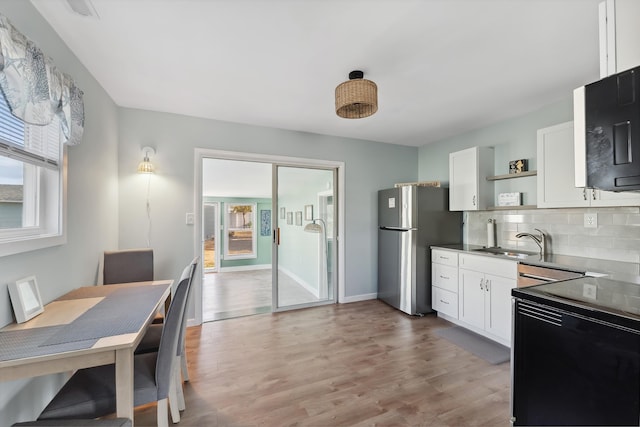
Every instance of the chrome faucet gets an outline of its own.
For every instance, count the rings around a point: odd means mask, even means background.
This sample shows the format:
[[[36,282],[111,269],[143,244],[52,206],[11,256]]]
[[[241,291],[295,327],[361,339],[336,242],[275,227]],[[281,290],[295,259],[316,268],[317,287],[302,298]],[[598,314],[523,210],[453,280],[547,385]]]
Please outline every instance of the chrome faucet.
[[[543,256],[546,254],[546,238],[545,233],[541,230],[536,228],[534,229],[540,233],[539,236],[534,235],[526,232],[516,234],[516,238],[526,237],[530,237],[537,245],[540,249],[540,255]]]

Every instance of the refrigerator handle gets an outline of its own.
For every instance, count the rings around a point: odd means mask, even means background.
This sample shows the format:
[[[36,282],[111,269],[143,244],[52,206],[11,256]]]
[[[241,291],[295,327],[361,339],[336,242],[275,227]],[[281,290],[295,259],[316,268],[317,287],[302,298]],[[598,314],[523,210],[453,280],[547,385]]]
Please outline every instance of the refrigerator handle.
[[[390,227],[380,226],[379,228],[380,230],[395,231],[405,232],[408,231],[414,231],[418,229],[416,228],[408,228],[394,227]]]

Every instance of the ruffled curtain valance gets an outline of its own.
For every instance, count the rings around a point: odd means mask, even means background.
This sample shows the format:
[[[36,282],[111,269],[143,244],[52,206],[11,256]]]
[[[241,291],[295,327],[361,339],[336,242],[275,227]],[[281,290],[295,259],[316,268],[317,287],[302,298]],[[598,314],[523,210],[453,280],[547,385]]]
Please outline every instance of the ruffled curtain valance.
[[[84,116],[83,93],[76,85],[71,77],[59,71],[52,62],[32,41],[15,29],[6,17],[0,14],[0,89],[6,100],[12,114],[27,123],[35,125],[49,125],[55,116],[59,117],[65,144],[74,145],[80,143],[84,128]]]

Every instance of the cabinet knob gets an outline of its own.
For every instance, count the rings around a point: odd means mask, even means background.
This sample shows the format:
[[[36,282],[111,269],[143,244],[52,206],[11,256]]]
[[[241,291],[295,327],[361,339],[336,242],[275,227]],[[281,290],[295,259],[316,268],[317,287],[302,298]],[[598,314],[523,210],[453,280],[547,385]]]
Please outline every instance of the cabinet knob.
[[[449,280],[450,278],[446,276],[440,275],[441,280],[442,279]]]
[[[592,200],[596,200],[596,190],[594,189],[591,190],[592,196]]]
[[[586,188],[583,188],[583,198],[586,202],[587,199],[586,190]]]
[[[476,198],[475,194],[472,198],[472,202],[473,206],[476,206]]]

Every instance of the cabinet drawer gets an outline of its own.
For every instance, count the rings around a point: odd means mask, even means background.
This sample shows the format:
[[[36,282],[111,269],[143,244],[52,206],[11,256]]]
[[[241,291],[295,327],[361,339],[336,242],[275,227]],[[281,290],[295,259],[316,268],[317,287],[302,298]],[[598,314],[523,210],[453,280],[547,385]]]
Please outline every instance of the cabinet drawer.
[[[458,254],[457,252],[434,249],[432,251],[432,262],[452,266],[458,266]]]
[[[516,279],[518,274],[517,271],[517,262],[508,260],[493,258],[490,256],[470,255],[465,253],[459,255],[459,267],[466,269],[512,279]]]
[[[458,317],[458,295],[452,292],[435,287],[432,287],[432,306],[434,310],[443,314],[453,317],[457,319]]]
[[[432,266],[432,286],[434,286],[453,292],[457,294],[458,290],[458,271],[457,267],[455,267],[433,263]]]

